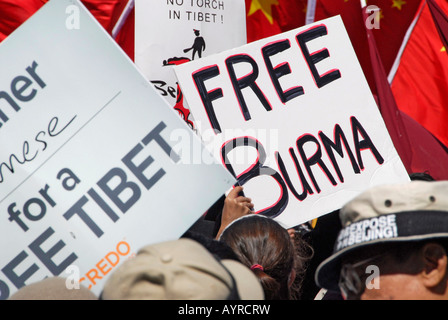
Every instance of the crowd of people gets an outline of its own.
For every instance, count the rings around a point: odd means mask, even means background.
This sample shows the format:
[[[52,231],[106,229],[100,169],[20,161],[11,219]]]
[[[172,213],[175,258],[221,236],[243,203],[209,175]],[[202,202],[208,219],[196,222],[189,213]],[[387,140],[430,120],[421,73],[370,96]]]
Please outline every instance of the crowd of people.
[[[242,194],[243,186],[235,187],[227,196],[223,196],[200,220],[176,240],[148,245],[140,250],[135,257],[122,263],[109,277],[100,296],[96,296],[86,288],[75,290],[66,288],[64,279],[57,277],[51,278],[23,287],[10,297],[11,300],[31,299],[172,300],[331,300],[356,299],[403,300],[448,299],[448,181],[436,181],[428,174],[412,174],[409,182],[401,184],[389,184],[372,187],[345,204],[342,208],[318,218],[314,225],[306,224],[289,229],[285,229],[273,219],[254,213],[252,200]]]

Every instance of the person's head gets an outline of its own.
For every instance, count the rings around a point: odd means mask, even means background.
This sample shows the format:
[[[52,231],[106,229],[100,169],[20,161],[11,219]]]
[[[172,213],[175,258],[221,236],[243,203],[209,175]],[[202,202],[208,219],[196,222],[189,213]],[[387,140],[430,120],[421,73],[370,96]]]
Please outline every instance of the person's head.
[[[227,259],[219,259],[197,241],[185,237],[177,240],[162,242],[146,246],[139,250],[135,257],[127,260],[116,269],[107,280],[100,296],[100,300],[260,300],[264,298],[262,287],[250,269],[235,260]]]
[[[298,248],[293,242],[287,230],[274,220],[260,215],[251,214],[235,220],[224,229],[219,240],[228,244],[237,255],[240,261],[251,269],[259,279],[264,291],[266,300],[287,299],[298,298],[299,292],[298,286],[305,269],[305,258],[299,254],[302,247]]]
[[[447,290],[447,252],[445,243],[435,240],[415,241],[391,243],[374,245],[368,250],[354,252],[342,260],[341,285],[344,289],[347,299],[380,300],[421,300],[448,299]],[[356,288],[355,292],[351,288]]]
[[[199,243],[209,251],[213,255],[220,260],[235,260],[240,262],[238,257],[230,247],[225,243],[214,239],[202,234],[196,232],[188,231],[180,238],[187,238],[195,241]]]
[[[338,236],[332,255],[320,264],[316,271],[316,283],[321,287],[331,290],[340,290],[347,299],[392,299],[401,300],[448,299],[447,247],[448,239],[448,181],[413,181],[404,184],[379,186],[370,189],[351,200],[340,210],[340,216],[343,227]]]

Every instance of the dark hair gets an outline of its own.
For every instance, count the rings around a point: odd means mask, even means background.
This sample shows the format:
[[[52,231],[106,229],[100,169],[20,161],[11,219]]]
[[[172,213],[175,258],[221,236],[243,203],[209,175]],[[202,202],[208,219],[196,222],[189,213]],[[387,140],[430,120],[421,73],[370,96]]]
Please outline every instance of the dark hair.
[[[227,259],[234,260],[239,262],[237,255],[233,252],[232,248],[225,243],[216,240],[195,232],[187,231],[181,238],[188,238],[195,241],[199,243],[203,246],[212,254],[219,260]]]
[[[299,298],[299,288],[297,285],[290,288],[289,284],[292,271],[296,271],[296,279],[301,280],[304,270],[304,265],[297,249],[303,249],[296,247],[287,230],[278,223],[272,219],[260,216],[254,214],[232,222],[222,233],[220,240],[228,244],[237,255],[240,261],[250,268],[255,265],[260,265],[261,267],[251,269],[258,278],[264,290],[266,300],[286,300]]]

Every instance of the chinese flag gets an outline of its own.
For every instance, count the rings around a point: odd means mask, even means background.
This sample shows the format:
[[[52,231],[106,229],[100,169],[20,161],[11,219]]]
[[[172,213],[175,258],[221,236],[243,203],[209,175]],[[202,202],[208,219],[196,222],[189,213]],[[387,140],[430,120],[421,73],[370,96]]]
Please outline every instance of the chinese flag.
[[[386,73],[388,75],[395,61],[408,28],[414,19],[422,2],[421,0],[406,0],[368,0],[368,6],[375,5],[380,9],[379,15],[377,16],[379,29],[371,29],[376,41],[379,54]]]
[[[385,70],[382,63],[376,43],[375,38],[371,30],[366,29],[369,48],[370,49],[371,63],[375,82],[378,94],[378,104],[387,128],[397,151],[408,172],[408,173],[421,172],[427,172],[437,180],[448,179],[448,149],[444,148],[434,136],[419,123],[399,109],[386,76]],[[362,13],[366,16],[366,12]]]
[[[425,4],[406,44],[397,70],[392,82],[392,89],[399,108],[422,125],[435,136],[443,145],[448,146],[448,132],[447,128],[448,118],[448,54],[440,36],[429,7]],[[442,11],[448,14],[448,3],[444,1],[436,1]],[[444,30],[447,35],[448,30]],[[448,167],[448,162],[444,163]]]
[[[300,27],[305,25],[307,5],[307,0],[245,0],[246,12],[247,38],[248,43],[284,32]]]
[[[427,3],[431,12],[440,37],[443,44],[446,49],[448,46],[448,18],[444,10],[439,6],[435,0],[428,0]],[[445,5],[442,2],[442,7],[443,5],[446,9],[446,2]]]
[[[373,35],[377,43],[381,44],[377,49],[385,71],[388,74],[395,60],[401,46],[404,36],[416,13],[419,6],[420,0],[409,1],[397,0],[368,0],[368,7],[375,6],[380,10],[376,16],[373,12],[366,16],[363,16],[360,0],[315,0],[314,3],[315,8],[314,21],[320,20],[340,14],[366,78],[373,94],[377,94],[371,66],[371,59],[365,31],[366,27],[370,26]]]
[[[370,28],[366,28],[366,33],[371,62],[372,72],[373,77],[377,91],[377,100],[378,106],[396,150],[400,157],[408,173],[412,173],[412,153],[410,141],[404,123],[401,113],[399,112],[387,78],[385,70],[376,43],[372,30]],[[368,17],[366,11],[362,11],[364,19]]]

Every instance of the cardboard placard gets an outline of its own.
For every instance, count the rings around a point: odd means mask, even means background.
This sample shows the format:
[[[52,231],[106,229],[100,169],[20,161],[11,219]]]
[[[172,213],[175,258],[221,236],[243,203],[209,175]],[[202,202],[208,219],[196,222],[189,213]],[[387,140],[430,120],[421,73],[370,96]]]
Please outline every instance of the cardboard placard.
[[[161,95],[179,114],[191,128],[195,128],[193,117],[178,85],[173,66],[180,64],[246,44],[246,21],[245,0],[168,0],[158,1],[136,0],[135,7],[135,63],[148,80],[152,83]]]
[[[127,56],[79,1],[69,0],[49,1],[0,45],[0,89],[0,210],[1,214],[0,231],[2,255],[0,262],[0,298],[5,299],[23,286],[50,276],[59,275],[71,280],[75,286],[77,280],[98,294],[107,278],[120,263],[134,254],[144,245],[178,238],[236,181],[220,164],[212,163],[195,165],[175,150],[171,135],[180,133],[189,138],[189,147],[206,152],[200,140],[147,81]]]
[[[195,61],[175,67],[177,78],[194,116],[204,143],[245,188],[245,194],[253,199],[255,212],[274,218],[286,227],[292,227],[338,209],[346,202],[369,187],[375,185],[409,180],[407,173],[392,143],[382,118],[367,84],[341,19],[338,16]]]

